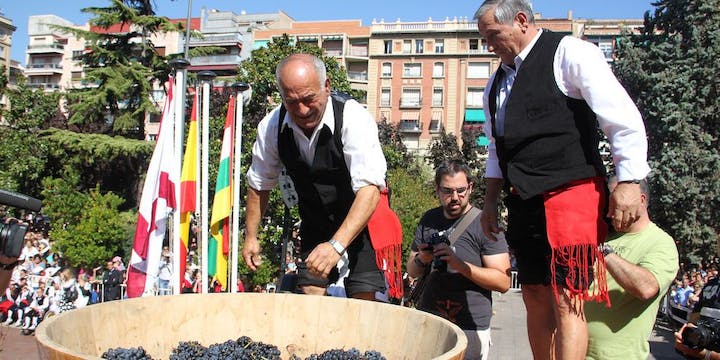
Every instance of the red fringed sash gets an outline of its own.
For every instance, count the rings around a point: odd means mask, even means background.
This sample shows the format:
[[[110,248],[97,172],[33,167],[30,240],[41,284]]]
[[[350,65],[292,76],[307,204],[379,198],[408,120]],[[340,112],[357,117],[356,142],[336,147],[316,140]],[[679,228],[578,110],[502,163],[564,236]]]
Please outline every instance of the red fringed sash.
[[[605,302],[609,307],[610,299],[608,294],[604,258],[599,250],[598,245],[605,241],[608,231],[604,216],[606,198],[603,178],[595,177],[572,182],[562,188],[544,193],[544,201],[548,240],[552,249],[551,260],[551,279],[555,279],[556,269],[556,264],[567,266],[569,270],[566,280],[565,287],[569,290],[572,297],[584,300],[594,300],[600,303]],[[590,275],[589,270],[595,265],[596,279],[593,286],[595,291],[590,290],[590,285],[593,280]],[[555,296],[559,295],[556,282],[551,280]]]
[[[380,200],[368,223],[368,228],[370,239],[376,255],[376,262],[379,269],[383,270],[389,289],[388,293],[390,297],[400,299],[403,295],[402,260],[402,227],[398,217],[389,206],[388,191],[386,188],[380,195]]]

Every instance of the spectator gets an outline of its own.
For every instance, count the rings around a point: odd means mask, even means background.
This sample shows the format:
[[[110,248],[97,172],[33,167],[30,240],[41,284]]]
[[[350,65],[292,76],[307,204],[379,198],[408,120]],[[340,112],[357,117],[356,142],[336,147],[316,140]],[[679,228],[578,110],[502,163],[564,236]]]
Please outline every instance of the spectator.
[[[694,288],[690,285],[690,281],[687,276],[683,276],[682,283],[681,281],[682,286],[676,289],[676,294],[674,300],[677,305],[688,306],[688,300],[690,296],[694,291]]]
[[[103,301],[107,301],[118,300],[121,298],[121,285],[123,281],[123,275],[116,265],[120,261],[115,261],[111,260],[106,263],[106,269],[103,275]]]

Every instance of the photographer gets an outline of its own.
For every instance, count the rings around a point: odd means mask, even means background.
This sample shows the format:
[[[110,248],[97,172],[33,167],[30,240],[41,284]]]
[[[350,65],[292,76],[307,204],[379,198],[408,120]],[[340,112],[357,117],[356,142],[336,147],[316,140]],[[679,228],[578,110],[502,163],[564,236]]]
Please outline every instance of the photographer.
[[[437,167],[435,177],[435,190],[441,205],[426,212],[420,220],[407,264],[408,275],[415,277],[425,274],[424,286],[417,303],[417,309],[446,318],[463,329],[468,339],[468,345],[464,359],[487,359],[489,353],[490,335],[490,321],[492,314],[492,290],[506,292],[510,286],[510,262],[505,240],[490,240],[483,235],[480,223],[479,211],[469,204],[469,198],[472,191],[472,183],[468,178],[469,168],[460,161],[446,161]]]
[[[6,289],[9,285],[13,269],[17,266],[23,244],[25,234],[28,228],[28,224],[11,217],[7,217],[4,207],[0,213],[1,218],[0,221],[0,291]],[[24,195],[4,190],[0,190],[0,204],[14,206],[33,211],[40,211],[42,204],[40,200]]]
[[[676,340],[675,345],[676,351],[688,359],[707,359],[720,360],[720,325],[720,282],[717,277],[708,281],[703,288],[698,301],[695,305],[690,316],[689,322],[682,327],[675,335]],[[720,255],[720,238],[718,241],[718,252]]]

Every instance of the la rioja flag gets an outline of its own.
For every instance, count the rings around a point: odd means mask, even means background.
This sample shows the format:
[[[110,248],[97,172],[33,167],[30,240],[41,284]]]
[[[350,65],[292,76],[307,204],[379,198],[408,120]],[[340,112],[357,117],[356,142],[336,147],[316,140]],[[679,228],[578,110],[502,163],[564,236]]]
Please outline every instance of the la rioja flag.
[[[166,232],[169,215],[176,206],[175,196],[176,186],[179,180],[179,167],[175,160],[174,133],[174,114],[173,77],[169,79],[170,84],[163,111],[156,145],[152,155],[144,184],[140,203],[133,248],[128,269],[127,290],[127,296],[131,298],[140,296],[153,295],[158,273],[163,242]]]

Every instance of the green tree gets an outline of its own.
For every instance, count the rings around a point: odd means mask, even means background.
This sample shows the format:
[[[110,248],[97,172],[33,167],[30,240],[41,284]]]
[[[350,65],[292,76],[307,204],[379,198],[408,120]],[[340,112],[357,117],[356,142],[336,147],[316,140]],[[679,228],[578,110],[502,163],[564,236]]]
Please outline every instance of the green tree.
[[[158,113],[157,105],[152,101],[153,84],[163,83],[168,79],[169,69],[166,57],[158,54],[151,40],[151,35],[181,30],[182,24],[172,22],[165,17],[156,16],[150,1],[120,0],[111,0],[109,7],[90,7],[80,10],[95,16],[89,21],[90,26],[102,29],[101,31],[86,30],[69,27],[58,27],[85,40],[87,51],[78,57],[85,69],[85,81],[98,86],[71,91],[68,95],[70,107],[70,123],[79,127],[85,132],[97,132],[118,134],[128,137],[142,139],[144,135],[144,122],[146,114]],[[113,26],[120,26],[128,31],[109,31]]]
[[[433,175],[426,172],[424,173],[399,167],[389,171],[388,179],[392,186],[392,191],[390,199],[391,208],[395,211],[399,218],[402,226],[403,238],[403,259],[407,258],[417,225],[421,217],[426,211],[439,205],[434,190]]]
[[[53,228],[49,234],[56,242],[54,246],[71,267],[93,267],[115,255],[123,253],[123,246],[128,238],[127,217],[122,216],[118,209],[124,200],[111,192],[101,194],[97,187],[87,195],[78,192],[73,189],[73,182],[77,181],[77,177],[72,177],[70,181],[59,179],[49,179],[45,181],[47,186],[45,194],[48,201],[45,205],[46,210],[53,222]]]
[[[4,124],[0,126],[0,141],[3,145],[0,149],[0,187],[5,189],[14,190],[32,196],[39,196],[41,189],[40,183],[43,177],[49,175],[46,167],[48,160],[48,144],[38,137],[39,133],[57,118],[61,117],[58,108],[60,96],[54,93],[46,93],[40,90],[33,90],[21,84],[15,89],[7,89],[6,94],[12,107],[3,111]]]
[[[695,262],[714,253],[720,230],[720,217],[716,216],[720,209],[720,150],[719,86],[717,75],[720,71],[720,37],[717,30],[720,26],[720,0],[661,0],[656,2],[654,12],[645,14],[645,26],[641,35],[624,37],[620,43],[614,69],[631,96],[635,99],[646,123],[649,145],[648,155],[653,171],[649,180],[653,194],[650,200],[651,218],[678,241],[682,260]]]

